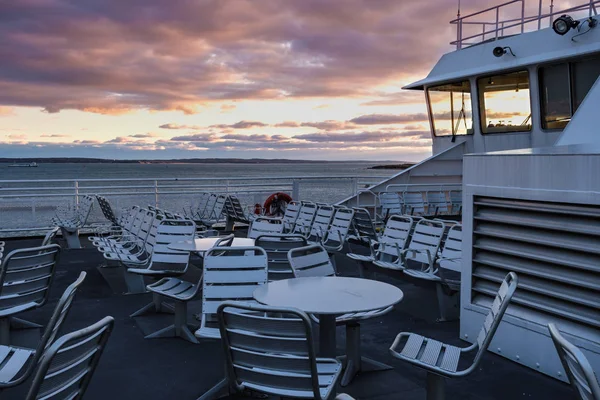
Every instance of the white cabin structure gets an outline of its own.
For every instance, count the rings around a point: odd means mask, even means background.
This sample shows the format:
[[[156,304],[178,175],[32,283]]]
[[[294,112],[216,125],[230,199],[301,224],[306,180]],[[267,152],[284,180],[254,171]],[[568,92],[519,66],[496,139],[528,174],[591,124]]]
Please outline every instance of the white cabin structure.
[[[491,351],[558,379],[567,380],[546,326],[555,322],[568,339],[582,350],[596,371],[600,371],[600,173],[600,19],[597,15],[600,1],[589,1],[571,8],[543,13],[543,1],[534,4],[536,13],[530,17],[524,16],[528,6],[524,0],[516,0],[453,20],[457,27],[456,50],[441,57],[427,77],[404,87],[424,92],[431,127],[433,156],[343,202],[347,205],[377,209],[380,193],[413,190],[462,190],[463,251],[460,337],[473,343],[502,277],[511,270],[519,275],[519,287],[491,346]],[[562,34],[556,32],[552,23],[568,14],[577,22]],[[501,19],[503,8],[516,5],[521,7],[520,15]],[[480,18],[491,13],[492,21],[482,22]],[[480,32],[467,36],[465,32],[474,27]]]

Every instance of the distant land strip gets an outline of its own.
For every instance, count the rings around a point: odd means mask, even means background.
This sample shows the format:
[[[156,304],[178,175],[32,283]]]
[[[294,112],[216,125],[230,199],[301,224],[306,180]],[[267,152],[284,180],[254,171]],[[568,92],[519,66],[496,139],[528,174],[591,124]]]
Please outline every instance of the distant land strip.
[[[215,164],[226,163],[249,164],[264,164],[287,163],[291,164],[300,163],[345,163],[349,162],[358,163],[369,163],[373,164],[386,163],[398,163],[398,161],[380,161],[358,160],[335,161],[319,160],[272,159],[253,158],[251,159],[229,158],[203,158],[181,159],[151,160],[104,159],[96,158],[0,158],[0,163],[74,163],[116,163],[139,164],[167,164],[190,163],[210,163]],[[390,169],[388,165],[382,165],[371,168],[379,169]],[[402,162],[401,164],[393,164],[396,165],[406,165],[410,166],[414,164]]]

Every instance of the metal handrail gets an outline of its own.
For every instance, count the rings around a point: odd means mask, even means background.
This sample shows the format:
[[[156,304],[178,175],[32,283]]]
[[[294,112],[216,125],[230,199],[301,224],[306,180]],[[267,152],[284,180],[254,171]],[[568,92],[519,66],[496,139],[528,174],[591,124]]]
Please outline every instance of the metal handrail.
[[[584,4],[579,5],[556,11],[552,10],[553,4],[549,13],[542,13],[543,0],[539,0],[537,15],[525,16],[525,0],[514,0],[473,13],[464,16],[460,16],[460,10],[457,18],[450,21],[450,24],[457,25],[457,34],[456,40],[449,43],[456,46],[457,51],[465,45],[472,45],[480,43],[486,40],[487,35],[494,34],[494,41],[503,37],[505,30],[517,27],[519,27],[522,34],[525,30],[525,25],[537,21],[538,23],[537,30],[541,29],[541,21],[548,17],[551,25],[553,21],[553,17],[556,15],[572,12],[588,10],[590,17],[597,14],[596,6],[600,6],[600,0],[590,0]],[[517,3],[521,3],[521,13],[520,17],[500,20],[500,9]],[[491,22],[477,21],[467,21],[473,17],[490,12],[495,10],[495,21]],[[482,32],[468,36],[463,36],[463,25],[467,25],[471,26],[478,25],[482,25]],[[481,42],[465,42],[469,39],[481,38]],[[488,25],[495,26],[490,30],[485,30]],[[513,24],[506,25],[508,22]]]

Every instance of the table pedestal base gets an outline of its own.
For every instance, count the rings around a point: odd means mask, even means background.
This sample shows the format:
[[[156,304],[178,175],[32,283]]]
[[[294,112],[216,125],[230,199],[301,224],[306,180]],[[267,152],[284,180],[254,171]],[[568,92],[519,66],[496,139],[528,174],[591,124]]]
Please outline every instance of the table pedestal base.
[[[319,356],[327,358],[336,358],[336,319],[335,315],[322,314],[318,316],[319,320]]]
[[[389,370],[393,369],[393,367],[384,363],[365,357],[361,357],[357,359],[350,359],[349,361],[347,356],[342,356],[337,358],[344,363],[344,372],[340,381],[340,385],[344,387],[351,383],[355,376],[360,372],[369,372]]]

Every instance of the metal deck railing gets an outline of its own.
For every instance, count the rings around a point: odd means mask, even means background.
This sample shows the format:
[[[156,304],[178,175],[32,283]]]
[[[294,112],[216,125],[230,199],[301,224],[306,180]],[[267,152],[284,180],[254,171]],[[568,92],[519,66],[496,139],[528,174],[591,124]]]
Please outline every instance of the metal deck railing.
[[[491,40],[497,40],[503,37],[541,29],[544,20],[548,20],[548,26],[552,26],[554,16],[569,13],[575,13],[574,18],[597,15],[597,10],[600,6],[600,0],[590,0],[579,5],[554,11],[554,1],[552,0],[548,6],[550,12],[544,12],[545,5],[543,0],[539,0],[537,7],[531,7],[534,1],[514,0],[490,8],[463,16],[460,15],[460,8],[456,19],[449,22],[457,27],[456,41],[449,42],[458,50],[466,46],[470,46]],[[533,12],[529,17],[525,15],[527,11]],[[469,31],[465,34],[465,29]]]
[[[294,199],[333,203],[351,195],[357,194],[360,190],[389,177],[384,176],[284,176],[278,177],[175,178],[123,178],[101,179],[59,179],[37,180],[0,180],[0,236],[16,232],[35,232],[48,227],[57,207],[72,208],[77,205],[80,197],[86,194],[96,194],[106,196],[116,209],[121,209],[136,205],[152,205],[176,212],[193,203],[196,195],[202,192],[227,193],[235,194],[248,205],[263,203],[267,196],[275,192],[286,192],[291,194]],[[103,221],[99,207],[95,208],[88,222],[92,223]]]

